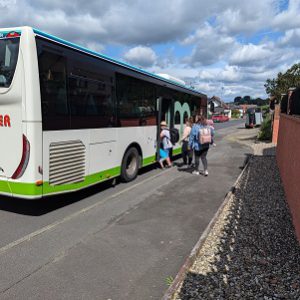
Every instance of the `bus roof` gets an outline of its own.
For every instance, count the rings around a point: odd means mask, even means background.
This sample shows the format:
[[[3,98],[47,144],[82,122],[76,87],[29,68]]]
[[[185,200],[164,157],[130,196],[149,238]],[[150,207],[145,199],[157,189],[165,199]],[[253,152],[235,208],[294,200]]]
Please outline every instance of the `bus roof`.
[[[49,39],[64,45],[75,49],[98,57],[118,65],[122,66],[126,68],[159,80],[173,85],[182,88],[200,96],[206,96],[206,95],[200,92],[190,88],[177,82],[164,78],[156,74],[146,71],[142,69],[109,57],[99,53],[73,43],[57,37],[34,28],[32,28],[34,33],[39,36]]]

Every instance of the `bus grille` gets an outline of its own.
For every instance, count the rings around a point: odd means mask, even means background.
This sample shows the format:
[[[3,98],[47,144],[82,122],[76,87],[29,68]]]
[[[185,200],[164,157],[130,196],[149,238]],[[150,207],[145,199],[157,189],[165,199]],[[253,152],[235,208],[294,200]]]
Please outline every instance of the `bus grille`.
[[[76,183],[84,181],[85,171],[85,147],[83,143],[79,140],[75,140],[73,141],[56,142],[50,144],[50,156],[49,177],[49,181],[50,185],[60,185],[67,184]]]

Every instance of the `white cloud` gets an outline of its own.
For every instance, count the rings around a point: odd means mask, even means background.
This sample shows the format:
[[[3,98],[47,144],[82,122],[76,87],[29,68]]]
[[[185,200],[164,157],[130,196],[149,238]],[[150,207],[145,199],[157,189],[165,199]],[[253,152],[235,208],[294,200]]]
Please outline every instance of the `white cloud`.
[[[219,33],[216,28],[213,27],[206,23],[204,27],[198,30],[197,30],[195,34],[191,35],[182,41],[183,45],[195,44],[195,46],[190,57],[185,60],[193,66],[208,65],[213,64],[224,57],[227,53],[230,48],[234,47],[235,41],[233,38]]]
[[[216,88],[214,84],[210,82],[195,82],[195,87],[199,90],[205,93],[211,94],[209,95],[211,96],[216,92]]]
[[[271,23],[273,27],[278,29],[280,30],[284,30],[291,29],[296,27],[300,27],[300,20],[299,16],[300,10],[300,4],[299,0],[289,0],[288,4],[288,8],[286,10],[279,13],[273,18]]]
[[[0,25],[4,27],[28,24],[51,33],[70,39],[76,38],[76,34],[81,36],[89,31],[95,35],[86,36],[86,40],[98,40],[102,43],[109,43],[130,45],[135,44],[150,45],[154,43],[173,41],[183,39],[202,25],[209,16],[218,15],[218,25],[228,33],[231,27],[237,29],[243,24],[247,23],[248,28],[252,26],[251,20],[257,19],[258,15],[255,9],[259,10],[259,20],[263,14],[267,20],[266,13],[270,11],[270,0],[254,0],[246,2],[235,0],[217,0],[209,2],[194,0],[185,1],[179,0],[170,1],[160,0],[147,1],[141,0],[117,0],[113,1],[95,0],[86,1],[80,0],[67,1],[53,0],[19,0],[17,5],[7,7],[5,16],[1,16]],[[239,16],[238,23],[231,18],[235,15]]]
[[[243,66],[252,65],[259,65],[261,64],[263,60],[268,60],[269,57],[272,56],[272,51],[269,49],[264,45],[257,45],[250,44],[246,45],[240,45],[236,50],[231,56],[229,60],[230,64]]]
[[[287,30],[285,33],[285,34],[280,40],[280,46],[289,47],[294,47],[299,48],[300,46],[300,28],[296,28],[296,29]]]
[[[99,43],[95,42],[89,42],[86,44],[86,48],[87,48],[99,53],[103,52],[105,50],[105,46]]]
[[[198,76],[200,80],[207,80],[211,81],[213,80],[217,80],[220,82],[235,82],[243,79],[239,68],[235,66],[231,66],[227,65],[227,66],[216,68],[212,68],[208,70],[202,70],[200,71]]]
[[[150,2],[146,2],[142,0],[134,0],[125,1],[121,0],[111,1],[97,0],[85,1],[81,0],[65,1],[54,0],[50,1],[46,0],[22,0],[28,14],[20,14],[18,19],[8,18],[11,26],[16,26],[16,19],[19,24],[30,24],[43,30],[47,30],[59,35],[59,27],[69,38],[74,37],[72,31],[79,35],[88,30],[98,34],[95,36],[90,35],[87,39],[98,38],[103,43],[126,44],[124,45],[139,44],[143,45],[170,41],[182,38],[189,33],[192,28],[204,21],[207,16],[209,6],[196,0],[191,0],[187,3],[180,0],[170,2],[163,0],[154,0]],[[60,17],[64,15],[63,22]],[[3,24],[3,20],[0,20],[0,24]]]
[[[16,0],[0,0],[0,7],[5,8],[3,7],[8,7],[12,5],[16,5]]]
[[[179,0],[170,1],[162,0],[145,1],[141,0],[117,0],[113,1],[97,0],[86,1],[82,0],[65,1],[55,0],[11,0],[9,6],[5,4],[5,11],[0,20],[0,27],[11,27],[23,25],[29,25],[100,52],[106,48],[109,56],[109,50],[116,46],[116,53],[124,53],[124,60],[157,73],[167,73],[194,85],[206,93],[226,96],[228,100],[237,95],[264,96],[264,83],[267,78],[274,78],[279,71],[284,71],[294,63],[299,61],[298,49],[300,45],[300,0],[290,0],[286,9],[281,11],[286,2],[282,0],[253,0],[249,1],[231,0],[221,0],[207,1],[191,0],[187,1]],[[168,51],[165,45],[171,45]],[[7,4],[7,0],[1,2]],[[252,40],[253,35],[257,38]]]
[[[157,55],[155,53],[151,48],[142,46],[138,46],[131,49],[126,53],[124,55],[124,59],[128,62],[132,64],[134,64],[144,68],[150,67],[155,64],[157,59]]]
[[[270,24],[272,19],[276,12],[276,7],[274,4],[275,0],[253,0],[251,1],[239,1],[236,5],[232,5],[217,15],[216,21],[221,31],[231,35],[234,35],[244,33],[252,33],[258,30],[262,27],[268,27],[268,24]]]

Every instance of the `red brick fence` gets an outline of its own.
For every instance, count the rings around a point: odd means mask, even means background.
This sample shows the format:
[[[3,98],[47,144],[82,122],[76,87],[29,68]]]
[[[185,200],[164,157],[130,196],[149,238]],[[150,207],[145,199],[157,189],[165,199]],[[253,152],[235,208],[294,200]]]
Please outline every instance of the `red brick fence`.
[[[280,120],[276,156],[279,169],[285,192],[286,199],[289,205],[298,240],[300,243],[300,117],[291,116],[284,114],[280,114]]]

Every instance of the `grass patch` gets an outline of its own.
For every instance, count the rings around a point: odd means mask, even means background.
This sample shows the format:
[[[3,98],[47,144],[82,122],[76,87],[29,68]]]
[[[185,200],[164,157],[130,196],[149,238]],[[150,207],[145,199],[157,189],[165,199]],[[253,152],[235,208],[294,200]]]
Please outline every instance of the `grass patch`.
[[[165,280],[168,287],[169,286],[173,283],[174,279],[172,276],[168,276]]]

